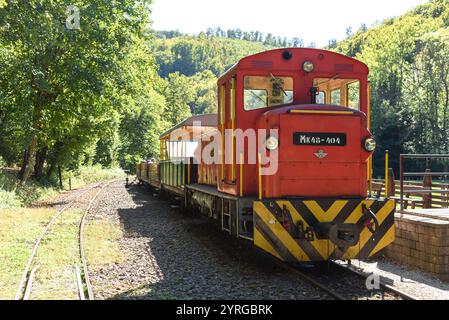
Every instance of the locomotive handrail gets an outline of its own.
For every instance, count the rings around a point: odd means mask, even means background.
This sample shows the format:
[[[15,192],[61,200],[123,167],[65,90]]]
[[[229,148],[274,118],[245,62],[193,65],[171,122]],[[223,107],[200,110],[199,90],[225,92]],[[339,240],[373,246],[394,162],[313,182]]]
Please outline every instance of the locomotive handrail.
[[[449,159],[449,154],[400,154],[400,200],[401,212],[404,212],[404,195],[406,191],[408,195],[409,194],[421,194],[423,195],[428,194],[430,198],[432,194],[445,194],[449,195],[449,190],[442,189],[438,190],[432,189],[433,185],[431,181],[431,177],[436,176],[445,176],[449,175],[449,172],[431,172],[429,168],[426,172],[404,172],[404,160],[409,159],[425,159],[429,161],[433,159]],[[411,190],[409,187],[405,192],[405,177],[420,177],[424,177],[424,184],[423,189]],[[429,183],[426,184],[426,177],[430,177]],[[431,203],[429,207],[432,207]]]

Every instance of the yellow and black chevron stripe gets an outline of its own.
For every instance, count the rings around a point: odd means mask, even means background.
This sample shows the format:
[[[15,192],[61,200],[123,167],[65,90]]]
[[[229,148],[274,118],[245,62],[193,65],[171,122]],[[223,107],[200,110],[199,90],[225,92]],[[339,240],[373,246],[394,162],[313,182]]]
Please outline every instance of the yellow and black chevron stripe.
[[[394,215],[395,211],[395,200],[375,200],[371,199],[361,200],[327,200],[267,200],[254,202],[254,241],[255,245],[284,261],[291,262],[312,262],[334,260],[364,259],[372,256],[393,242],[395,235]],[[342,248],[337,246],[330,240],[321,240],[314,234],[313,240],[300,239],[292,234],[291,229],[285,227],[286,214],[290,215],[287,219],[297,226],[301,221],[304,228],[314,227],[323,223],[332,223],[356,225],[361,238],[355,246]],[[377,231],[373,234],[366,228],[363,207],[364,205],[375,214],[379,224]]]

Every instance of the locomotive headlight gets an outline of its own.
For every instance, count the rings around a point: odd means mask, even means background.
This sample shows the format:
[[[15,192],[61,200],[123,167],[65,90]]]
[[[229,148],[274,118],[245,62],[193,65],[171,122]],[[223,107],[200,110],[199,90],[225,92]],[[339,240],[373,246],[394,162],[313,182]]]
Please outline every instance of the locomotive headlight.
[[[265,145],[266,149],[270,150],[271,151],[276,150],[279,146],[279,142],[278,138],[274,136],[269,136],[265,141]]]
[[[313,62],[309,61],[305,61],[303,65],[303,70],[308,73],[312,72],[314,70],[314,66]]]
[[[372,138],[367,138],[365,141],[364,146],[365,150],[369,152],[374,152],[377,146],[377,145],[376,141]]]

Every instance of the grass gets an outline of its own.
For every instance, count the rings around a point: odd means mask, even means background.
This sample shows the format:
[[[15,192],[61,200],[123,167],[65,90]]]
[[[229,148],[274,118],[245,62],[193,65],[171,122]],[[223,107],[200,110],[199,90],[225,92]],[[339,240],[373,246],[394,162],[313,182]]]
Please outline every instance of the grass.
[[[118,168],[103,168],[97,164],[96,166],[82,167],[77,171],[72,173],[73,174],[67,173],[64,175],[63,180],[65,181],[64,186],[67,191],[69,177],[71,174],[72,178],[72,188],[78,188],[82,186],[98,182],[105,181],[109,180],[122,179],[126,178],[126,175],[122,169]]]
[[[14,208],[19,207],[24,207],[41,200],[57,195],[60,191],[58,180],[43,180],[41,181],[29,180],[25,186],[20,186],[17,176],[18,170],[0,170],[0,209]],[[118,179],[124,179],[127,175],[119,168],[106,169],[96,165],[97,166],[82,167],[75,172],[65,172],[63,176],[63,190],[69,190],[69,177],[71,177],[72,189],[78,188],[90,184],[102,181]]]
[[[34,300],[56,300],[77,299],[78,297],[75,268],[76,266],[80,266],[78,233],[80,220],[83,214],[82,210],[71,210],[63,213],[61,217],[53,226],[49,233],[43,240],[36,256],[35,265],[39,266],[36,276],[31,297]]]
[[[85,243],[86,257],[88,260],[89,265],[95,268],[111,264],[120,263],[124,261],[124,255],[121,251],[118,242],[122,235],[120,225],[114,224],[105,219],[103,220],[90,221],[85,227]]]
[[[24,186],[20,186],[17,176],[17,170],[0,170],[0,300],[13,299],[15,295],[22,273],[31,252],[32,246],[56,212],[49,209],[32,209],[26,207],[35,202],[57,195],[61,191],[56,181],[43,181],[39,182],[31,180]],[[63,214],[53,226],[48,235],[43,240],[36,256],[35,265],[39,265],[34,284],[32,299],[78,299],[75,267],[80,266],[78,234],[80,220],[84,212],[77,210],[69,210]],[[123,257],[117,241],[120,237],[120,227],[105,221],[95,221],[86,225],[86,251],[91,267],[123,261]],[[104,169],[99,166],[83,167],[71,174],[65,173],[63,177],[65,190],[69,188],[68,180],[71,175],[72,189],[98,182],[126,178],[125,173],[120,169]]]
[[[20,186],[16,171],[4,171],[0,170],[0,209],[5,209],[19,207],[24,207],[32,203],[55,195],[59,192],[58,188],[53,185],[49,182],[39,182],[31,180],[24,186]]]
[[[32,298],[36,300],[78,300],[78,295],[75,268],[77,266],[82,269],[81,261],[79,255],[79,244],[78,239],[79,223],[83,214],[81,211],[71,211],[63,214],[64,220],[55,225],[51,233],[42,244],[36,259],[36,264],[41,265],[36,277]],[[104,265],[123,262],[124,257],[118,245],[118,239],[121,237],[120,226],[116,226],[106,221],[96,221],[87,223],[85,231],[85,241],[86,257],[88,260],[89,270],[95,269]]]
[[[31,249],[35,241],[42,232],[48,222],[55,213],[55,210],[43,209],[20,209],[16,210],[0,210],[0,299],[2,300],[14,298],[22,273],[30,254]]]
[[[31,252],[32,246],[52,217],[57,212],[49,209],[32,209],[26,207],[33,203],[56,195],[61,191],[55,181],[43,181],[39,182],[31,180],[24,186],[20,186],[17,177],[18,170],[4,170],[0,169],[0,300],[13,299],[15,295],[22,273]],[[54,225],[48,237],[44,239],[36,257],[40,268],[36,274],[37,296],[31,298],[44,299],[77,299],[74,267],[79,264],[78,237],[78,226],[83,212],[67,211],[58,223]],[[118,248],[113,242],[120,233],[110,225],[104,223],[100,225],[96,224],[92,227],[92,235],[89,240],[93,249],[90,255],[93,263],[106,263],[110,261],[119,261],[123,258]],[[127,177],[121,169],[104,169],[99,166],[81,168],[72,174],[72,188],[78,188],[96,182],[119,179]],[[68,172],[63,177],[65,190],[68,190]]]
[[[84,211],[78,210],[70,210],[63,213],[43,240],[37,252],[33,266],[39,266],[33,286],[31,299],[40,300],[78,300],[75,266],[81,267],[78,238],[79,224]],[[14,298],[20,279],[35,240],[39,237],[47,223],[56,212],[48,209],[20,209],[18,210],[0,210],[0,299],[5,300]],[[109,264],[124,262],[124,256],[120,249],[118,242],[121,236],[120,225],[113,224],[106,220],[88,222],[85,231],[85,246],[90,270]]]

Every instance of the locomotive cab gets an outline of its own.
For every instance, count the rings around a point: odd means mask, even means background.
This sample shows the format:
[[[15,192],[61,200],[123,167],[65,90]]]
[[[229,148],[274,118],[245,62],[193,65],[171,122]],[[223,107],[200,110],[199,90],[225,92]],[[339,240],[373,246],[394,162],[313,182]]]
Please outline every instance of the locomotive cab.
[[[302,197],[366,196],[370,171],[368,161],[374,150],[375,143],[369,130],[368,107],[368,69],[364,63],[336,53],[313,49],[281,49],[262,53],[242,59],[218,80],[219,110],[218,114],[219,128],[222,136],[220,177],[219,190],[237,196],[258,196],[262,188],[262,198]],[[269,175],[264,174],[260,185],[255,184],[253,178],[259,175],[258,163],[253,160],[260,156],[263,169],[270,165],[276,166]],[[251,139],[249,130],[256,130],[257,148],[244,139]],[[266,148],[266,143],[276,144],[275,149]],[[266,137],[258,136],[262,129],[268,133]],[[239,174],[239,166],[243,163],[243,174]],[[364,147],[369,141],[369,148]]]

